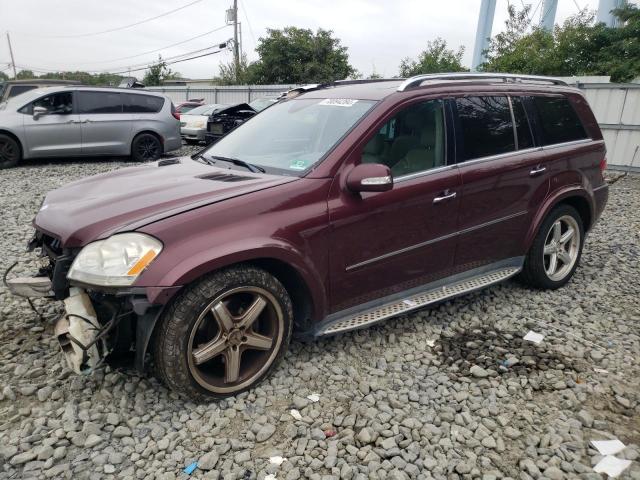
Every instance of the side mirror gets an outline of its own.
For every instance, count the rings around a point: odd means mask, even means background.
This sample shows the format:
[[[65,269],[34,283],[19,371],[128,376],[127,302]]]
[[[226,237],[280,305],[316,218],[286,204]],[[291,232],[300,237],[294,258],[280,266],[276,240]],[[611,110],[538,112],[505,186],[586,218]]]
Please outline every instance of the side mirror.
[[[34,120],[36,120],[40,117],[47,114],[48,110],[44,107],[39,106],[35,106],[33,109],[33,116]]]
[[[355,192],[379,192],[391,190],[393,187],[393,178],[390,170],[388,166],[381,164],[372,163],[370,164],[361,164],[355,167],[347,176],[346,184],[349,189]]]

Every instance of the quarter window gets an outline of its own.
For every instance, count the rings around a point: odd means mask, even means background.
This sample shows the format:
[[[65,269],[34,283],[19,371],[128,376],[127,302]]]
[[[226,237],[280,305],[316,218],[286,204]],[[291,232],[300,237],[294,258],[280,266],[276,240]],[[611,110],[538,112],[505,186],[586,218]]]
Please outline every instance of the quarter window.
[[[543,145],[548,145],[578,140],[588,138],[584,128],[577,115],[567,98],[563,97],[534,97],[533,101],[538,114]]]
[[[380,163],[389,166],[395,177],[416,173],[445,165],[445,146],[444,113],[442,100],[430,100],[413,105],[403,110],[384,124],[380,130],[374,135],[364,147],[361,159],[362,163]]]
[[[139,94],[126,94],[127,100],[124,107],[125,113],[156,113],[160,111],[164,103],[164,98],[155,96]]]
[[[122,113],[123,108],[122,103],[122,96],[120,93],[108,92],[101,92],[77,91],[78,107],[78,112],[84,114],[97,114],[118,113]]]
[[[507,97],[498,96],[494,97],[469,97],[455,99],[463,140],[463,150],[458,157],[458,161],[463,161],[510,152],[515,150],[514,134],[510,108]]]

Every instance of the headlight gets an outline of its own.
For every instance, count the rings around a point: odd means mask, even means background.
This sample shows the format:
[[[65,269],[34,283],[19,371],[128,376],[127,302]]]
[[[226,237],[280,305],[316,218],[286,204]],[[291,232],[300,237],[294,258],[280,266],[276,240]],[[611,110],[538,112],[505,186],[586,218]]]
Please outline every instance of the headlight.
[[[143,270],[159,255],[163,247],[160,241],[148,235],[139,233],[125,233],[115,235],[107,239],[94,242],[87,245],[83,248],[74,260],[68,274],[68,279],[74,280],[93,285],[108,286],[128,286],[132,284]]]
[[[195,121],[189,124],[189,127],[194,128],[204,128],[205,126],[205,121],[203,120],[198,120],[200,121]]]

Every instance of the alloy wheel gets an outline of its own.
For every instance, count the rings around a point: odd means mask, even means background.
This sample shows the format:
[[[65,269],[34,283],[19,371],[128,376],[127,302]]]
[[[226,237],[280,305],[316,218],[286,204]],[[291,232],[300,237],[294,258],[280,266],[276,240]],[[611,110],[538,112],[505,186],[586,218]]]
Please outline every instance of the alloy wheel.
[[[16,161],[18,157],[19,153],[17,148],[14,143],[9,141],[0,139],[0,163],[12,163]]]
[[[139,156],[145,160],[153,160],[159,157],[159,146],[157,140],[150,138],[144,138],[138,143],[137,148]]]
[[[271,293],[261,288],[246,286],[232,289],[220,295],[207,305],[199,316],[192,329],[189,340],[187,356],[189,369],[193,377],[203,388],[216,393],[230,393],[243,388],[259,378],[269,367],[276,357],[283,339],[284,325],[283,313],[278,303]]]
[[[551,281],[559,281],[564,279],[572,270],[578,258],[580,247],[580,229],[575,219],[569,215],[564,215],[556,220],[552,225],[547,234],[544,245],[543,257],[545,273]]]

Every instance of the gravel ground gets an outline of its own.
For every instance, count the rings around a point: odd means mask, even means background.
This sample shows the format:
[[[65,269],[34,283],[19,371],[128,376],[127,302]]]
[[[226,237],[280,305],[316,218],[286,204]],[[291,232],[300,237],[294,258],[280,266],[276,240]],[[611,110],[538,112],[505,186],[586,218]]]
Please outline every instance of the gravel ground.
[[[104,369],[88,376],[76,376],[63,366],[51,329],[61,306],[39,301],[35,302],[47,321],[41,322],[22,299],[13,298],[0,286],[0,478],[187,478],[183,467],[199,460],[192,478],[268,479],[397,479],[604,478],[592,470],[600,458],[588,442],[617,437],[628,446],[617,456],[635,461],[619,478],[640,479],[640,388],[639,285],[640,177],[626,177],[614,183],[605,215],[588,239],[580,268],[569,286],[554,292],[531,291],[512,281],[365,330],[310,343],[294,342],[283,363],[261,387],[232,399],[206,405],[187,403],[150,377],[142,377],[128,369]],[[130,165],[123,161],[89,160],[82,162],[32,163],[0,173],[0,268],[30,257],[22,251],[31,231],[30,222],[45,192],[80,177]],[[529,328],[547,335],[540,346],[521,340]],[[275,455],[286,458],[280,465],[269,460]],[[305,398],[314,392],[320,396],[317,403]],[[300,411],[296,420],[290,409]]]

